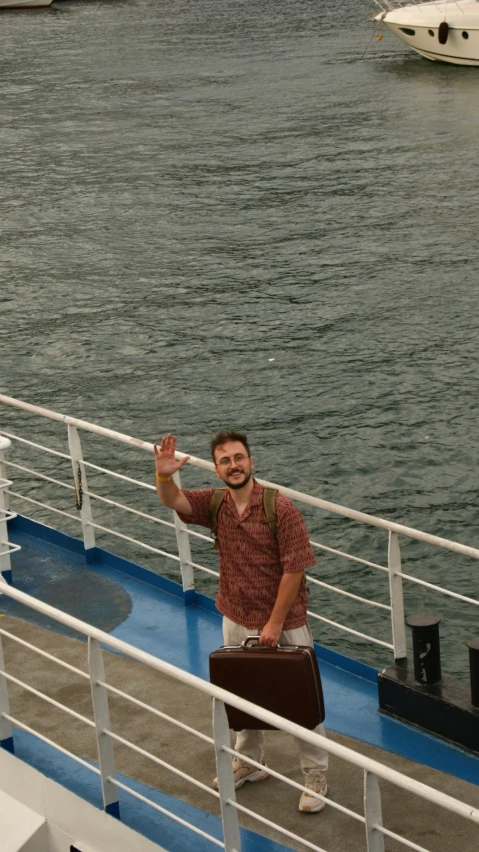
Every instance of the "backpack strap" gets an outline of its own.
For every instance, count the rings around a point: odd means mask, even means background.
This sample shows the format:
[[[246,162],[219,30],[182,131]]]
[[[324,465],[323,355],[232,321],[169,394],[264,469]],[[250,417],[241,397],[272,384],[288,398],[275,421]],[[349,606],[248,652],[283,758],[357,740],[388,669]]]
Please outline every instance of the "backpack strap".
[[[209,523],[212,535],[214,539],[214,548],[218,549],[217,535],[218,519],[218,514],[220,507],[224,500],[226,495],[226,488],[215,489],[211,498],[209,510]]]
[[[266,522],[269,526],[273,536],[276,540],[277,534],[277,525],[276,502],[276,497],[278,493],[278,489],[268,487],[264,487],[263,492],[263,505]]]
[[[263,506],[265,517],[264,523],[268,524],[274,538],[276,538],[277,528],[276,499],[278,489],[266,487],[263,490]],[[210,501],[209,514],[209,523],[212,535],[214,539],[214,548],[218,550],[217,531],[219,510],[225,498],[227,489],[223,488],[219,488],[214,491]]]

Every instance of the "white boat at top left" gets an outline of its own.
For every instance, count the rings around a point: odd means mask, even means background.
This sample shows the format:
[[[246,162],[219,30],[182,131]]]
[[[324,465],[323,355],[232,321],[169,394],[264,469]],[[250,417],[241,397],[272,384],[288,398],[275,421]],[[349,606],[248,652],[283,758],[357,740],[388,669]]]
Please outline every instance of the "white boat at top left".
[[[39,8],[44,8],[48,7],[52,4],[52,0],[0,0],[0,10],[9,9],[13,10],[18,9],[24,9],[28,8],[32,9]]]

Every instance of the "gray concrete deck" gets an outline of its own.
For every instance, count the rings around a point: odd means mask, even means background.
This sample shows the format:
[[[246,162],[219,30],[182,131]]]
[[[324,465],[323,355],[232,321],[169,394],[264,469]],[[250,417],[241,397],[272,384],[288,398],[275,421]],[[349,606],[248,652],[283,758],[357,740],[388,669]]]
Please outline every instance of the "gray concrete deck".
[[[330,807],[316,815],[301,814],[297,809],[299,793],[271,777],[263,783],[246,785],[236,794],[239,802],[331,852],[363,852],[366,848],[363,825]],[[479,845],[479,827],[381,781],[384,826],[433,852],[477,852]],[[157,719],[121,699],[111,697],[112,730],[209,785],[216,774],[213,747],[167,722]],[[211,736],[211,705],[207,697],[134,661],[106,652],[105,664],[109,683]],[[11,640],[3,638],[7,671],[87,717],[92,718],[91,698],[88,682],[28,651]],[[11,714],[66,748],[90,760],[98,761],[92,729],[16,686],[9,684]],[[220,810],[216,799],[123,746],[114,745],[118,771],[218,816]],[[479,808],[479,787],[341,735],[331,734],[331,738],[414,778]],[[0,619],[0,627],[36,645],[82,670],[87,671],[87,645],[3,614]],[[329,772],[330,798],[362,814],[363,783],[361,770],[332,757]],[[301,783],[295,748],[290,738],[279,732],[266,732],[266,759],[271,767]],[[240,814],[241,824],[300,852],[305,852],[307,847],[293,842],[276,832],[266,830],[256,820]],[[406,847],[386,838],[386,852],[398,852]]]

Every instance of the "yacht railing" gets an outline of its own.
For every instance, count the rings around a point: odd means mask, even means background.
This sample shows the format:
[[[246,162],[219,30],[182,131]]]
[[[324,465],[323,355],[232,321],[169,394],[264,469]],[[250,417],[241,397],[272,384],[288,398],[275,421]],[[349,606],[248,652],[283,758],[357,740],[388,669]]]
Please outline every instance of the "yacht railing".
[[[415,6],[420,7],[426,2],[429,8],[435,6],[442,11],[445,5],[454,5],[460,7],[457,0],[439,0],[439,2],[432,2],[432,0],[374,0],[374,5],[381,9],[383,11],[393,11],[408,6]],[[420,8],[419,12],[427,11]]]
[[[433,0],[373,0],[374,4],[380,11],[379,13],[373,11],[371,20],[381,23],[387,14],[403,8],[414,6],[417,14],[422,15],[426,15],[426,22],[430,16],[430,12],[431,8],[435,8],[441,15],[449,12],[449,7],[454,6],[464,15],[465,11],[461,4],[458,0],[438,0],[438,2],[433,2]]]
[[[120,819],[119,790],[141,801],[227,852],[241,852],[238,812],[246,814],[289,839],[317,852],[326,852],[324,848],[267,819],[236,801],[233,779],[231,756],[245,757],[231,748],[225,703],[254,716],[288,734],[325,749],[331,754],[362,770],[364,783],[364,812],[360,813],[317,794],[328,806],[364,825],[368,852],[384,852],[384,837],[392,838],[406,848],[422,852],[432,852],[383,825],[379,778],[478,825],[479,809],[432,788],[378,762],[280,717],[254,704],[211,684],[16,589],[0,578],[0,593],[74,630],[88,638],[88,672],[84,671],[50,654],[4,629],[0,629],[0,746],[14,752],[14,728],[27,731],[99,777],[105,810]],[[214,747],[218,774],[218,792],[114,731],[110,718],[109,695],[115,695],[197,736]],[[113,743],[119,743],[175,774],[217,799],[223,826],[223,842],[164,808],[117,778]],[[108,648],[196,690],[210,697],[213,705],[213,721],[211,737],[110,684],[106,676],[102,646]],[[21,680],[16,664],[14,675],[6,669],[2,643],[2,636],[62,667],[84,681],[89,681],[92,699],[92,718],[88,718]],[[91,728],[95,734],[99,766],[94,765],[53,741],[14,716],[10,711],[8,687],[11,682]],[[302,792],[306,788],[268,766],[269,775]],[[248,758],[254,766],[261,766]]]
[[[218,572],[192,559],[190,542],[195,539],[212,542],[212,538],[187,527],[173,511],[171,522],[148,512],[142,512],[124,503],[101,495],[89,489],[87,476],[90,472],[108,477],[109,483],[122,483],[155,493],[154,484],[86,460],[80,438],[83,431],[152,454],[153,444],[77,418],[71,417],[0,394],[0,404],[63,424],[67,430],[68,452],[63,452],[0,428],[4,449],[0,446],[0,477],[7,481],[7,469],[11,477],[17,470],[42,483],[54,484],[70,492],[78,507],[76,514],[19,492],[9,484],[0,491],[0,499],[18,500],[67,518],[81,527],[86,554],[96,546],[96,532],[101,532],[164,558],[179,566],[183,590],[187,595],[195,590],[195,571],[217,577]],[[334,503],[260,478],[261,484],[276,488],[283,494],[297,502],[383,531],[388,537],[388,563],[384,565],[329,546],[322,542],[310,540],[313,547],[387,575],[389,588],[389,604],[374,600],[320,580],[308,573],[308,583],[390,614],[391,628],[391,643],[316,612],[309,611],[310,620],[324,623],[349,635],[393,651],[396,662],[407,657],[403,589],[403,581],[477,607],[479,600],[427,581],[402,570],[400,539],[409,539],[473,559],[479,559],[478,549]],[[157,547],[98,522],[93,508],[95,504],[109,506],[175,532],[177,553]],[[32,448],[71,465],[73,475],[69,482],[46,474],[36,468],[14,462],[5,451],[5,441]],[[214,472],[214,464],[192,455],[187,464],[205,471]],[[181,488],[181,479],[178,472],[174,479]],[[186,453],[176,452],[177,459],[185,458]]]

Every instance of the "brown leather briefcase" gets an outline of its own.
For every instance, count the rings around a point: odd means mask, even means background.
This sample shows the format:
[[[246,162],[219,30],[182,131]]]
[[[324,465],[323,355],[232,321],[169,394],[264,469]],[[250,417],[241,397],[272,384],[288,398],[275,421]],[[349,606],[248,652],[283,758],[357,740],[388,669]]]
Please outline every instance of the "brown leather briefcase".
[[[249,636],[240,646],[222,646],[209,656],[210,679],[212,683],[302,726],[311,730],[324,720],[325,714],[321,679],[314,649],[307,646],[278,646],[274,648],[258,643],[259,636]],[[231,706],[226,704],[229,725],[233,730],[252,729],[273,729],[275,728]]]

